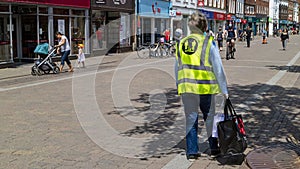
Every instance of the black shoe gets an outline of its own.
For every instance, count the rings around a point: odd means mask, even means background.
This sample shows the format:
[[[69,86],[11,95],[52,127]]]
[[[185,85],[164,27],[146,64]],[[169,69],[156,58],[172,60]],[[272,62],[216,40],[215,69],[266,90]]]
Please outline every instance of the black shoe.
[[[221,155],[221,153],[219,149],[215,149],[217,150],[211,150],[210,156],[211,158],[215,158]]]
[[[235,57],[231,57],[231,59],[235,59]]]
[[[199,156],[200,158],[200,154],[190,154],[192,155],[188,155],[187,158],[188,160],[192,162],[193,161],[197,160],[198,158]]]
[[[233,52],[236,52],[236,48],[233,48]]]

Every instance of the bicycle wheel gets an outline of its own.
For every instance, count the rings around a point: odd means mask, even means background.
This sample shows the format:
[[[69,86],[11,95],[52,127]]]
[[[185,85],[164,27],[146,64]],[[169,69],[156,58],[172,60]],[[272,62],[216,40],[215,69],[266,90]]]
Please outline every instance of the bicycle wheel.
[[[229,60],[230,51],[230,47],[229,45],[226,49],[226,60]]]
[[[138,57],[144,59],[144,58],[148,58],[149,56],[149,48],[144,46],[140,47],[137,49],[137,51]]]
[[[160,47],[160,51],[161,55],[159,56],[163,57],[167,57],[168,55],[168,49],[166,45]]]
[[[235,52],[233,50],[231,53],[231,59],[234,59],[234,56]]]

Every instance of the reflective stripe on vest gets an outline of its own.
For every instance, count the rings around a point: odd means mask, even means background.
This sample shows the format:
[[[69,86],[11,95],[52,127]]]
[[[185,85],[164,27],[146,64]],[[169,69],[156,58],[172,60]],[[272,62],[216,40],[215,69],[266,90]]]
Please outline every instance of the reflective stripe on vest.
[[[220,91],[219,87],[214,74],[212,71],[212,67],[209,61],[209,57],[211,45],[213,39],[208,36],[193,34],[181,40],[176,46],[176,58],[178,62],[178,94],[184,93],[205,94],[212,94],[219,93]]]

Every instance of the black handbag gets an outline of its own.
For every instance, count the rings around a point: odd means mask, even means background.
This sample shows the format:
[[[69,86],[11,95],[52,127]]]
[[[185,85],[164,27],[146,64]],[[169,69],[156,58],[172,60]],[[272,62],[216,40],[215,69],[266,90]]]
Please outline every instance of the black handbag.
[[[247,143],[246,134],[245,132],[243,120],[241,115],[237,115],[233,107],[231,102],[228,97],[225,103],[224,112],[225,116],[224,121],[219,122],[217,126],[218,134],[218,139],[220,147],[221,153],[224,155],[228,154],[232,154],[243,153],[247,147]]]

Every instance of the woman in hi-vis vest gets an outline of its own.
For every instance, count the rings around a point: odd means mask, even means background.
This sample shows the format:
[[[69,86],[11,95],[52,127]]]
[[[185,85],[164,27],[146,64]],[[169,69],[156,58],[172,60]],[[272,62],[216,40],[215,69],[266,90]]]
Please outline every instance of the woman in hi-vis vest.
[[[190,35],[180,40],[176,47],[177,85],[178,93],[181,97],[183,102],[186,119],[186,152],[187,158],[191,161],[197,159],[200,155],[198,144],[198,113],[200,107],[206,126],[210,149],[210,154],[213,158],[220,154],[217,138],[212,137],[212,125],[215,112],[214,101],[216,94],[223,93],[224,97],[228,98],[227,82],[218,47],[213,40],[213,37],[204,35],[204,33],[207,29],[207,21],[205,15],[199,12],[197,12],[192,14],[189,20],[189,26],[191,33]]]

